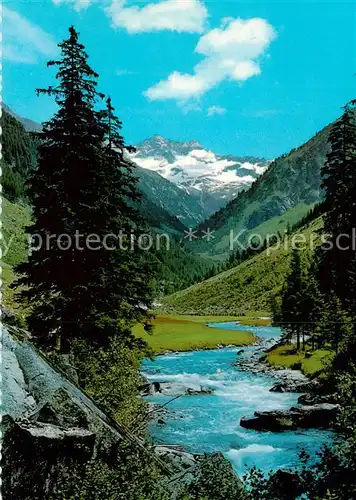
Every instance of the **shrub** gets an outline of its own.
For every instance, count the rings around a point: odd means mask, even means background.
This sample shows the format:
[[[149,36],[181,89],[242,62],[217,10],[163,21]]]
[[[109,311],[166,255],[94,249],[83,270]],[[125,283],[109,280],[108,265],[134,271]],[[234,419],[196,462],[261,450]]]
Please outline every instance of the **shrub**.
[[[229,461],[225,459],[223,455],[219,453],[209,455],[205,455],[200,464],[199,469],[193,482],[188,488],[188,492],[194,499],[219,500],[242,500],[246,498],[242,483],[233,470]]]
[[[146,402],[139,397],[138,386],[143,383],[140,379],[140,362],[143,354],[139,348],[134,346],[130,348],[123,346],[119,339],[114,338],[108,348],[96,349],[90,346],[84,341],[76,341],[73,347],[73,352],[80,385],[100,406],[118,422],[128,429],[143,418],[146,412]]]
[[[109,464],[102,460],[96,460],[84,465],[72,464],[63,465],[60,469],[55,486],[49,496],[49,500],[166,500],[170,498],[163,488],[162,477],[149,454],[144,454],[142,448],[137,447],[131,443],[125,442],[118,451],[118,455],[115,463]]]

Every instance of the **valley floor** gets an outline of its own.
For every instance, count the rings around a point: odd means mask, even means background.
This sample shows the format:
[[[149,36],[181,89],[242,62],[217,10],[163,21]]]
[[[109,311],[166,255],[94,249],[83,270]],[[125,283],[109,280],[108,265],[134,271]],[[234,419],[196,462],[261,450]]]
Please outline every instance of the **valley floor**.
[[[258,313],[247,316],[211,316],[177,315],[164,315],[158,313],[153,322],[153,334],[145,332],[141,324],[137,324],[134,328],[135,335],[144,339],[156,355],[171,351],[178,352],[196,350],[214,349],[230,345],[239,346],[253,345],[257,340],[253,332],[235,329],[218,329],[209,327],[209,323],[235,322],[245,326],[266,326],[270,324],[269,318]],[[295,345],[284,345],[275,347],[267,353],[265,361],[272,367],[298,369],[305,375],[312,377],[318,376],[330,358],[331,354],[329,350],[321,349],[310,351],[307,346],[307,351],[297,350]]]
[[[153,321],[154,328],[152,334],[149,334],[144,331],[143,326],[139,324],[135,326],[134,331],[135,335],[144,339],[156,354],[163,353],[167,351],[186,351],[198,349],[214,349],[220,346],[234,345],[235,346],[244,346],[252,344],[257,340],[252,332],[235,330],[220,330],[209,327],[208,323],[225,322],[231,322],[235,321],[245,325],[259,325],[268,323],[268,319],[261,319],[254,317],[219,316],[159,315]]]

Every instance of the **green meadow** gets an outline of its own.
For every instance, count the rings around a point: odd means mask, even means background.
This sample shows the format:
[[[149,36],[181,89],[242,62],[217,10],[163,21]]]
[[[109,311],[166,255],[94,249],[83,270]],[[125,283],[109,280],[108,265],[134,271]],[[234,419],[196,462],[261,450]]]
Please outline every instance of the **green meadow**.
[[[235,330],[223,330],[209,327],[208,323],[218,322],[239,321],[242,319],[246,322],[246,318],[242,318],[231,316],[195,316],[184,315],[180,316],[157,316],[153,321],[153,333],[149,334],[143,330],[143,326],[139,324],[134,327],[134,332],[136,336],[145,339],[156,355],[168,351],[187,351],[197,349],[213,349],[219,346],[235,345],[236,346],[246,346],[254,343],[256,339],[252,332]],[[258,319],[251,319],[252,324],[258,324]]]
[[[324,349],[320,349],[310,352],[307,349],[305,352],[301,350],[297,351],[295,346],[291,345],[287,346],[285,345],[274,348],[267,355],[267,362],[272,366],[283,368],[297,369],[301,370],[304,374],[311,377],[316,376],[321,372],[332,355],[331,351]]]

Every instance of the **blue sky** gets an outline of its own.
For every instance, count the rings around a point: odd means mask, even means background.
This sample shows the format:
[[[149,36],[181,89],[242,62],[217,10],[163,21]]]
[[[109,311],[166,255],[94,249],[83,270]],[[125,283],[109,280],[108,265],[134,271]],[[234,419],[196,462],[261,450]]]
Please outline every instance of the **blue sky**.
[[[111,95],[118,114],[124,125],[123,131],[127,142],[134,144],[154,134],[160,134],[174,140],[196,140],[218,153],[275,157],[301,144],[339,115],[341,107],[349,100],[356,97],[356,56],[355,6],[353,2],[276,0],[272,2],[221,0],[163,0],[157,1],[91,0],[4,1],[4,23],[3,100],[19,114],[38,121],[48,118],[54,109],[53,103],[45,97],[36,97],[34,89],[53,83],[53,71],[46,68],[46,61],[56,56],[56,44],[66,37],[69,25],[73,24],[79,32],[89,54],[92,67],[100,74],[100,90]]]

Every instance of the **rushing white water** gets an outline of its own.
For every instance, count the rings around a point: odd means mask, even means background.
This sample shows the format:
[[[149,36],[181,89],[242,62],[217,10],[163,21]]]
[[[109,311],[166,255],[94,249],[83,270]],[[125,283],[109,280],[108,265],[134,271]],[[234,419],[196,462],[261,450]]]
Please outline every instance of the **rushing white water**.
[[[168,407],[173,412],[163,417],[166,425],[152,424],[150,430],[154,440],[161,443],[182,445],[189,451],[198,453],[217,451],[223,452],[232,462],[237,472],[241,474],[249,467],[256,465],[265,471],[272,469],[297,466],[301,449],[305,449],[312,454],[319,450],[322,444],[330,440],[332,433],[318,430],[292,431],[278,433],[253,431],[242,428],[239,423],[242,416],[252,416],[255,410],[285,409],[297,403],[298,394],[269,392],[275,381],[269,374],[255,374],[241,370],[233,365],[241,348],[227,348],[217,350],[188,352],[158,356],[154,362],[146,360],[143,367],[145,376],[151,381],[177,382],[193,388],[207,386],[215,390],[212,395],[183,396],[171,402]],[[253,330],[258,336],[266,339],[275,338],[280,335],[280,329],[271,327],[244,327],[235,323],[223,323],[210,326],[240,330]],[[172,397],[156,395],[147,398],[151,401],[163,404]],[[238,356],[249,356],[257,347],[248,347]]]

